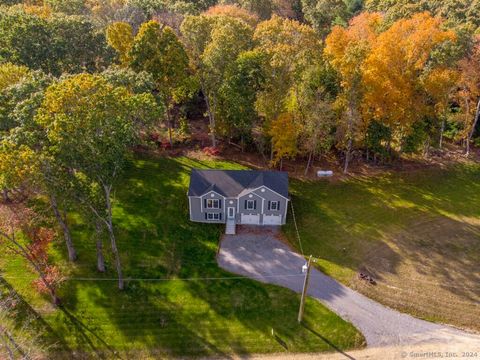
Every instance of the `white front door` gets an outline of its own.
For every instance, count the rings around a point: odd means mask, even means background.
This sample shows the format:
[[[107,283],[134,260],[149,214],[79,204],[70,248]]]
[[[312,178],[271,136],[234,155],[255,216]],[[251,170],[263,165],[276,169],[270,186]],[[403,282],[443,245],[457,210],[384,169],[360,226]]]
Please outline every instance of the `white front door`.
[[[235,219],[235,207],[228,207],[228,214],[227,212],[228,219]]]

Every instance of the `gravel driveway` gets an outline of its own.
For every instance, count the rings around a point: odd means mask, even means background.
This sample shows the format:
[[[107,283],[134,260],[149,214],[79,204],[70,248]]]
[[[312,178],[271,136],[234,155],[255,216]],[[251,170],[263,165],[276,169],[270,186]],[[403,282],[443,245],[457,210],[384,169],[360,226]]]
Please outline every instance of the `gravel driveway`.
[[[322,302],[322,303],[358,328],[365,336],[368,346],[388,346],[430,344],[452,345],[462,343],[469,344],[468,351],[480,351],[480,336],[461,331],[448,326],[427,322],[393,310],[382,305],[339,283],[335,280],[312,268],[308,294]],[[222,241],[217,260],[221,268],[233,273],[247,276],[263,282],[283,286],[299,293],[302,289],[304,276],[301,272],[301,268],[305,263],[305,259],[276,238],[276,229],[261,231],[248,231],[242,230],[238,235],[225,235]]]

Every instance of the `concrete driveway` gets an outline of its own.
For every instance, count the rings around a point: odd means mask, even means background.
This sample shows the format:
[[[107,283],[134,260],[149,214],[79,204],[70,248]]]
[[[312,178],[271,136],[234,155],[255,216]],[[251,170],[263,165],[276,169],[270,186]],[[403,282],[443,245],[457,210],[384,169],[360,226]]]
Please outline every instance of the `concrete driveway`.
[[[366,339],[367,345],[373,347],[432,344],[457,346],[464,343],[467,347],[463,351],[480,351],[480,336],[461,331],[448,326],[428,322],[393,310],[382,305],[339,283],[335,280],[312,268],[308,295],[317,299],[344,319],[350,322],[362,332]],[[286,245],[277,239],[276,234],[278,230],[273,228],[262,231],[255,230],[249,231],[242,230],[238,235],[227,235],[223,238],[217,260],[221,268],[233,273],[243,275],[267,283],[279,285],[300,293],[303,285],[304,276],[300,270],[305,263],[305,259],[300,255],[294,252]]]

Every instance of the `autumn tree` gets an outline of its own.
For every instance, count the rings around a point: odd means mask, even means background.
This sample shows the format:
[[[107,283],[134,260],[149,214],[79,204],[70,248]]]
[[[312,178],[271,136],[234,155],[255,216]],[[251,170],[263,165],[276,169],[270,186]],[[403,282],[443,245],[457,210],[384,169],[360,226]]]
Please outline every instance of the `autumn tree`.
[[[19,82],[26,77],[29,73],[29,69],[24,66],[20,66],[10,63],[5,63],[0,65],[0,92],[7,88]]]
[[[47,248],[51,241],[54,235],[50,230],[45,228],[40,225],[41,221],[38,215],[22,204],[9,205],[0,205],[0,243],[4,246],[7,251],[24,259],[31,267],[39,277],[39,281],[40,291],[45,291],[51,296],[52,302],[56,305],[60,305],[60,300],[57,295],[57,287],[61,279],[57,269],[48,264],[48,259]]]
[[[426,67],[433,50],[442,44],[449,41],[455,41],[454,31],[442,30],[442,19],[433,17],[428,13],[419,13],[408,19],[403,19],[396,22],[387,30],[379,35],[362,67],[365,92],[363,103],[364,116],[389,126],[398,138],[408,135],[411,131],[413,124],[420,122],[428,115],[429,110],[425,95],[426,91],[421,81],[423,75],[428,71],[434,70]],[[442,86],[442,92],[448,92],[448,86]],[[445,97],[438,94],[434,96]]]
[[[431,104],[433,108],[432,111],[434,115],[439,121],[440,125],[439,148],[442,148],[444,131],[448,113],[450,109],[450,103],[454,92],[457,88],[459,77],[459,73],[456,69],[444,68],[435,68],[426,75],[423,81],[423,86],[431,100]]]
[[[286,113],[282,113],[279,117],[272,122],[269,130],[269,134],[272,138],[272,148],[274,156],[272,161],[272,165],[280,164],[280,169],[282,169],[284,158],[290,158],[295,156],[298,152],[297,145],[297,129],[295,124],[295,120],[292,114]]]
[[[480,38],[476,37],[474,46],[469,54],[464,58],[460,60],[458,64],[460,73],[458,80],[458,90],[455,97],[460,105],[462,111],[459,115],[460,121],[463,125],[462,138],[464,139],[466,155],[468,156],[470,152],[470,143],[478,124],[480,117]]]
[[[157,85],[157,89],[165,102],[166,106],[165,112],[169,131],[169,139],[171,144],[173,144],[172,134],[173,120],[171,112],[175,104],[181,101],[189,92],[189,87],[193,84],[190,80],[189,67],[189,60],[183,45],[170,27],[162,27],[157,21],[150,21],[142,25],[134,40],[132,48],[130,52],[132,69],[139,71],[143,70],[151,74]]]
[[[256,26],[259,21],[258,15],[251,13],[247,10],[236,5],[217,5],[210,8],[202,14],[209,16],[226,16],[239,19],[243,21],[249,25],[253,28]]]
[[[292,93],[297,94],[302,80],[303,72],[310,67],[321,62],[321,40],[312,27],[300,23],[296,21],[273,16],[270,20],[260,23],[255,30],[254,39],[256,43],[256,51],[264,54],[267,62],[267,69],[265,85],[257,95],[256,106],[257,111],[265,120],[265,134],[269,136],[270,123],[279,118],[281,114],[288,113],[287,102],[291,97]],[[272,144],[271,158],[275,152]]]
[[[116,22],[111,24],[107,28],[106,33],[107,43],[113,48],[117,51],[120,63],[124,67],[129,65],[130,61],[130,57],[129,53],[132,47],[134,38],[132,26],[130,24],[123,22]]]
[[[105,227],[109,235],[118,275],[118,287],[124,289],[124,282],[112,215],[112,192],[114,184],[125,164],[130,147],[136,143],[142,126],[152,121],[157,114],[158,106],[151,94],[131,94],[125,87],[115,87],[109,84],[100,76],[81,74],[61,81],[50,86],[46,91],[44,100],[36,118],[37,123],[45,129],[53,154],[76,180],[96,189],[103,202],[103,208],[100,212],[83,192],[78,195],[80,201],[85,204]]]
[[[331,65],[339,75],[341,91],[336,101],[336,108],[340,110],[339,125],[338,130],[341,140],[339,145],[344,148],[345,154],[344,173],[348,171],[352,151],[355,139],[358,135],[359,130],[361,126],[361,118],[360,107],[364,91],[363,86],[363,76],[362,67],[371,50],[372,45],[376,40],[382,21],[382,16],[377,13],[362,13],[351,20],[347,29],[339,26],[334,27],[332,31],[326,39],[325,48],[325,54]]]

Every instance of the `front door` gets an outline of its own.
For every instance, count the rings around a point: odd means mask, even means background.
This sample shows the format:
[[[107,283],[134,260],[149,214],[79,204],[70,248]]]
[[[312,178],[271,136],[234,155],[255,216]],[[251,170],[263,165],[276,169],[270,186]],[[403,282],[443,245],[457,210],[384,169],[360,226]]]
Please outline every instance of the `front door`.
[[[228,219],[235,219],[235,207],[228,207]]]

